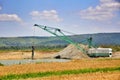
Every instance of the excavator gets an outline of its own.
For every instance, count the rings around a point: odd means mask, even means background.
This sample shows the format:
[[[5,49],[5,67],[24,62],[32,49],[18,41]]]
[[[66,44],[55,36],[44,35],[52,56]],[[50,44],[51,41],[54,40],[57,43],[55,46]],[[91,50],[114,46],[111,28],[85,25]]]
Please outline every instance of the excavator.
[[[74,41],[63,33],[63,30],[62,30],[58,28],[50,27],[42,25],[34,24],[34,26],[36,26],[46,31],[59,38],[63,40],[68,42],[69,43],[74,45],[77,49],[81,51],[86,55],[90,57],[111,57],[112,55],[112,49],[110,48],[94,48],[92,42],[92,37],[89,38],[84,41],[87,41],[88,45],[88,48],[90,49],[86,50],[79,45],[79,43],[74,42]]]

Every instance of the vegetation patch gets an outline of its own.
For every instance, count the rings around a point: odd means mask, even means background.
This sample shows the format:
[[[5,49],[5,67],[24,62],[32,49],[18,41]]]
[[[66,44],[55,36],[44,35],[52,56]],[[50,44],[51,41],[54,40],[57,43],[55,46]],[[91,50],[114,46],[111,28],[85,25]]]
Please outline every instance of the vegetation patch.
[[[120,51],[120,45],[101,45],[101,47],[106,48],[112,48],[113,52],[115,52]]]
[[[94,69],[92,68],[86,69],[72,70],[58,71],[45,72],[31,73],[24,74],[20,74],[16,75],[18,74],[13,74],[1,77],[0,80],[6,80],[19,79],[23,79],[32,78],[41,77],[54,76],[66,75],[75,74],[80,74],[89,73],[102,72],[109,72],[116,71],[120,71],[120,67],[114,67],[112,68],[98,68]]]
[[[0,65],[0,66],[4,66],[1,62]]]

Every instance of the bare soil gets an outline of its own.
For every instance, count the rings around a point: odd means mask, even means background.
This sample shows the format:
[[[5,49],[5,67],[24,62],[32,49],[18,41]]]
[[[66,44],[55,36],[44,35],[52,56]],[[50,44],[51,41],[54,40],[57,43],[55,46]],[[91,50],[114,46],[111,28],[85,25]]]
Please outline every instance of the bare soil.
[[[74,51],[69,50],[68,52],[64,50],[63,51],[57,52],[35,52],[34,58],[37,59],[41,59],[42,58],[43,59],[48,58],[52,58],[57,55],[61,54],[63,58],[64,57],[67,57],[68,58],[72,56],[72,59],[73,58],[74,58],[78,59],[82,57],[83,58],[85,57],[81,56],[80,52],[77,52],[76,54],[78,55],[74,56],[73,57],[72,54],[71,53],[74,53],[76,52],[76,50]],[[0,60],[7,60],[20,59],[31,59],[32,53],[33,52],[23,52],[20,51],[16,52],[4,52],[0,53]],[[112,57],[113,58],[120,58],[120,51],[118,52],[113,52]],[[64,55],[60,53],[66,53]],[[68,56],[69,53],[70,51],[70,56],[69,54]]]
[[[4,52],[0,53],[0,60],[7,60],[10,59],[8,60],[15,59],[30,59],[32,55],[32,52],[23,52],[20,51],[16,52]],[[35,52],[34,55],[35,60],[36,59],[45,58],[49,58],[56,52]]]

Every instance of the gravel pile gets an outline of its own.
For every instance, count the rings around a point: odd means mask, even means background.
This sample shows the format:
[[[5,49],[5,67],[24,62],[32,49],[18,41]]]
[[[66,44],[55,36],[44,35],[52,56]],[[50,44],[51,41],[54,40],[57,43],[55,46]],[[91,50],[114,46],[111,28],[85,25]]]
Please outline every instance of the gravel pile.
[[[66,47],[66,48],[54,55],[54,58],[65,59],[76,59],[89,58],[87,55],[80,50],[76,48],[73,44],[71,44]],[[79,44],[81,47],[87,50],[87,46],[80,44]]]

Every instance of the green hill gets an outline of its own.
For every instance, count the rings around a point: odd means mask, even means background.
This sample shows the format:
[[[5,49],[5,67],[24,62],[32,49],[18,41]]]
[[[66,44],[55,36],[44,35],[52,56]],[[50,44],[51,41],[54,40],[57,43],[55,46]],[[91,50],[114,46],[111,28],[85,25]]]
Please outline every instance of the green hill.
[[[61,45],[65,45],[69,44],[69,43],[65,41],[60,39],[61,38],[53,37],[41,37],[35,36],[37,37],[1,37],[0,40],[0,47],[4,47],[8,46],[6,47],[13,46],[32,46],[33,44],[34,41],[34,45],[37,46],[54,46]],[[98,45],[120,45],[120,33],[99,33],[97,34],[91,34],[75,35],[69,36],[74,42],[83,43],[83,44],[87,44],[87,37],[88,39],[91,35],[93,39],[93,44]]]

